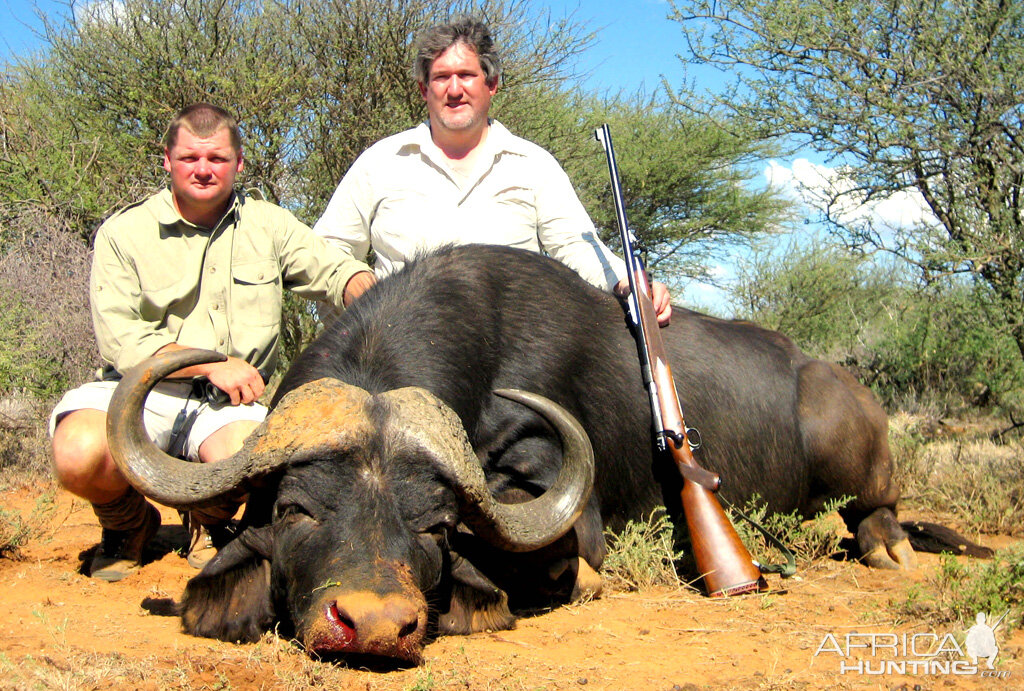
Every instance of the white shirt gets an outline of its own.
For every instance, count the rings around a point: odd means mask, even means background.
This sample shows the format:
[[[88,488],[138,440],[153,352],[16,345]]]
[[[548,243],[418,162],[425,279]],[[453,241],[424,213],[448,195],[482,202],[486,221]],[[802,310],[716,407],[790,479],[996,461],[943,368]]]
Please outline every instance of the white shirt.
[[[624,263],[603,244],[567,176],[553,156],[539,146],[516,136],[493,120],[471,173],[455,170],[431,138],[427,123],[377,142],[360,155],[343,178],[313,231],[348,250],[356,259],[364,260],[371,245],[376,255],[376,274],[381,277],[398,270],[416,255],[449,244],[497,244],[539,252],[543,250],[575,271],[589,283],[608,291],[627,274]]]

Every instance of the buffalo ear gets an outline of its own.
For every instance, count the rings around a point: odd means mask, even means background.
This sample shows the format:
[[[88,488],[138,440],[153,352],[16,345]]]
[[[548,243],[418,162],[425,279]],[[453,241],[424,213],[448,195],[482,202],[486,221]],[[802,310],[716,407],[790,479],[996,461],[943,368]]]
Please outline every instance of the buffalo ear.
[[[182,596],[180,610],[183,630],[192,635],[214,638],[230,642],[255,642],[274,625],[275,614],[270,595],[270,580],[271,566],[268,556],[271,542],[269,525],[257,528],[249,528],[221,549],[200,573],[189,581]]]

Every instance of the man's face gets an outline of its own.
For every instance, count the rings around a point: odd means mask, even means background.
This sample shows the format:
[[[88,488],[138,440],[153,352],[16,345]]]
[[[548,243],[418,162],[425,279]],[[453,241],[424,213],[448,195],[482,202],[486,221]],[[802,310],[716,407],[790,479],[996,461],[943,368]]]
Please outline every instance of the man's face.
[[[230,198],[237,173],[242,171],[243,163],[241,154],[232,147],[229,129],[223,127],[207,138],[200,138],[183,127],[178,132],[176,141],[172,147],[165,149],[164,167],[171,175],[171,188],[180,213],[185,219],[202,225],[211,214],[216,215],[223,212]]]
[[[497,78],[491,83],[487,82],[478,57],[473,49],[462,43],[456,43],[438,56],[431,65],[427,84],[420,84],[420,90],[426,101],[432,124],[454,131],[468,130],[486,123],[491,100],[497,90]]]

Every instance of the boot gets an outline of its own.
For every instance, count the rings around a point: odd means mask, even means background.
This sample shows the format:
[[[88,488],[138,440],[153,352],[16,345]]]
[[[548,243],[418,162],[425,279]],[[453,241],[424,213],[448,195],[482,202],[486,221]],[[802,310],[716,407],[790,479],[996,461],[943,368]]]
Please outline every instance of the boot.
[[[188,564],[196,569],[202,569],[234,535],[231,529],[231,520],[246,497],[236,492],[234,496],[223,497],[220,504],[186,512],[181,512],[183,523],[191,536],[186,557]]]
[[[161,524],[160,512],[131,486],[121,498],[105,504],[94,504],[93,508],[100,522],[102,529],[101,542],[90,561],[90,577],[109,582],[115,582],[123,579],[138,569],[141,564],[143,551],[146,545],[156,534]]]
[[[209,526],[200,524],[190,519],[189,524],[190,542],[186,558],[189,565],[194,568],[201,570],[233,536],[228,523]]]

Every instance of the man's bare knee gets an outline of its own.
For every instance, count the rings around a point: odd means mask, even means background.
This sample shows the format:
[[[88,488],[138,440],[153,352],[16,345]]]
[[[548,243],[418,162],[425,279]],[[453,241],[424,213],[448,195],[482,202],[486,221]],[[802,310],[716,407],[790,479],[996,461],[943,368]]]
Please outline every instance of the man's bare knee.
[[[240,420],[223,426],[204,440],[199,447],[199,457],[202,462],[214,462],[227,457],[238,451],[249,434],[259,426],[258,422],[246,420]]]
[[[114,464],[110,456],[105,433],[106,414],[101,410],[83,409],[69,413],[57,424],[52,441],[54,471],[57,480],[65,489],[94,503],[103,503],[116,498],[129,486]]]

